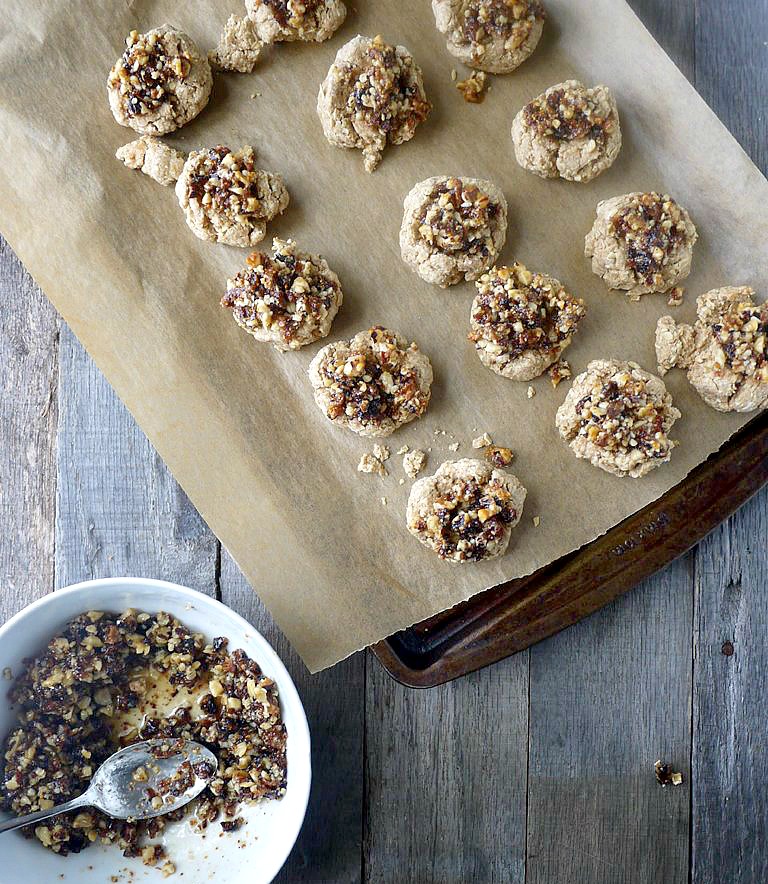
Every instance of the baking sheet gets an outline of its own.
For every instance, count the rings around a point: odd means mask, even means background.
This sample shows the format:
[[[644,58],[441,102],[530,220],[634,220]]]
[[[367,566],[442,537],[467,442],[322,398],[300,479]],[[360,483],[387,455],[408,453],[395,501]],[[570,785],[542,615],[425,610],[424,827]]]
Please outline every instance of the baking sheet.
[[[653,334],[657,317],[669,312],[690,322],[696,295],[719,285],[748,283],[765,293],[768,183],[624,3],[619,0],[548,0],[550,19],[535,55],[512,75],[494,78],[485,104],[465,104],[451,79],[452,67],[465,72],[445,50],[427,1],[359,0],[333,41],[317,46],[277,46],[264,53],[253,75],[217,75],[210,105],[195,122],[167,139],[179,149],[253,143],[265,168],[284,174],[292,204],[267,235],[293,236],[301,248],[323,253],[342,280],[346,299],[329,338],[346,338],[374,323],[385,324],[418,341],[436,369],[432,403],[425,417],[386,440],[393,451],[387,478],[358,474],[355,465],[372,444],[328,423],[313,402],[305,370],[320,344],[286,355],[252,341],[218,304],[227,277],[242,267],[247,252],[197,240],[185,225],[173,192],[120,165],[113,153],[134,134],[116,125],[108,109],[104,81],[128,31],[171,21],[208,49],[236,4],[202,0],[30,4],[22,0],[4,0],[5,25],[0,47],[0,229],[115,388],[208,523],[232,554],[310,669],[318,671],[360,648],[504,580],[524,575],[589,541],[669,489],[749,419],[710,411],[690,389],[681,371],[666,380],[684,416],[673,433],[680,442],[671,462],[641,480],[617,479],[575,459],[554,428],[554,414],[569,385],[553,390],[546,376],[534,383],[536,394],[483,368],[466,336],[474,287],[467,284],[444,291],[422,282],[400,261],[398,241],[403,198],[414,183],[436,173],[489,177],[502,187],[510,204],[510,229],[502,257],[554,275],[587,301],[589,313],[567,356],[576,374],[594,357],[629,358],[654,371]],[[525,513],[506,557],[462,568],[443,563],[407,533],[403,518],[409,487],[394,451],[401,446],[431,448],[428,473],[446,459],[474,455],[470,439],[484,431],[517,453],[512,468],[529,490]],[[360,152],[335,149],[325,142],[315,110],[316,91],[339,47],[358,32],[407,44],[422,67],[434,111],[409,145],[388,149],[377,173],[364,174]],[[622,192],[665,189],[689,209],[700,233],[684,306],[668,309],[665,295],[630,303],[591,274],[582,246],[598,201]],[[624,134],[623,152],[612,169],[586,186],[540,180],[516,166],[508,133],[514,113],[530,98],[568,76],[608,84],[617,95]]]

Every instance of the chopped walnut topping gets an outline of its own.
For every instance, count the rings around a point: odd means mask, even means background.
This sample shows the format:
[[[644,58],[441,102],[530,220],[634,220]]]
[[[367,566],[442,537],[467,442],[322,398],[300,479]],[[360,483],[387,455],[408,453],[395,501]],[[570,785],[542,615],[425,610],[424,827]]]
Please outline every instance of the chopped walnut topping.
[[[513,461],[514,454],[510,448],[490,445],[485,450],[485,456],[488,461],[496,467],[501,469],[507,466]]]
[[[258,339],[271,341],[278,350],[297,349],[326,335],[342,300],[341,288],[337,277],[322,258],[298,251],[293,240],[273,240],[272,256],[259,252],[252,253],[247,260],[248,268],[227,281],[227,291],[221,301],[222,306],[232,309],[233,316],[238,325]]]
[[[474,0],[467,4],[463,14],[462,30],[464,39],[468,42],[482,46],[498,38],[504,38],[506,50],[516,50],[528,40],[535,22],[544,20],[545,16],[544,8],[539,0]]]
[[[348,341],[332,344],[320,351],[309,368],[317,400],[330,420],[344,423],[357,432],[389,432],[421,415],[428,407],[432,374],[428,361],[419,351],[415,343],[408,345],[393,332],[380,326],[376,326]]]
[[[564,88],[549,90],[541,95],[524,107],[523,116],[526,125],[541,135],[560,141],[572,141],[576,139],[588,138],[595,142],[594,147],[603,144],[616,125],[616,120],[613,114],[604,115],[604,104],[597,100],[594,90],[582,88]]]
[[[403,469],[410,479],[415,479],[425,466],[427,460],[427,456],[423,450],[415,449],[406,453],[403,457]]]
[[[124,112],[129,116],[137,116],[153,111],[169,100],[174,91],[171,85],[188,77],[191,68],[189,56],[175,47],[167,46],[161,36],[155,33],[141,34],[134,29],[126,39],[126,49],[110,73],[108,86],[119,91]]]
[[[499,204],[474,184],[464,184],[460,178],[449,178],[440,180],[431,193],[419,219],[419,236],[430,246],[446,253],[460,252],[486,256],[497,250],[494,244],[494,225],[499,213]]]
[[[768,361],[766,357],[766,345],[768,341],[768,301],[757,306],[749,301],[740,302],[730,301],[726,311],[711,326],[712,334],[721,347],[721,362],[715,365],[715,369],[721,371],[726,367],[741,377],[757,378],[763,381],[768,381]]]
[[[478,294],[473,304],[471,317],[472,331],[469,335],[484,362],[492,363],[493,369],[503,374],[506,366],[525,354],[535,352],[552,361],[568,346],[586,312],[584,302],[568,293],[558,281],[538,273],[533,273],[518,262],[511,267],[496,267],[477,281]]]
[[[472,440],[472,447],[476,449],[480,449],[492,445],[492,439],[490,435],[485,431],[483,434],[477,437]]]
[[[457,82],[456,87],[466,102],[469,103],[479,104],[485,101],[487,85],[487,76],[485,72],[481,71],[473,71],[467,79]]]
[[[611,219],[612,234],[626,247],[628,265],[639,282],[664,288],[666,284],[661,270],[668,262],[671,254],[687,242],[686,223],[680,207],[669,195],[650,192],[633,197],[629,204]]]
[[[569,364],[565,359],[560,359],[549,368],[548,371],[553,388],[556,388],[563,380],[572,377],[572,372]]]

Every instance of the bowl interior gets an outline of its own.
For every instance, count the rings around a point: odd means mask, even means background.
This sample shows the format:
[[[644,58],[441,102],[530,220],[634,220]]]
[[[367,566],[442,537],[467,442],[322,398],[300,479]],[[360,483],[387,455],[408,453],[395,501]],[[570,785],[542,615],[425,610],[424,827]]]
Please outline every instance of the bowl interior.
[[[26,839],[16,831],[1,835],[2,882],[41,882],[166,882],[178,879],[195,884],[264,884],[272,880],[284,863],[298,835],[306,809],[311,779],[309,732],[301,701],[285,668],[269,644],[247,622],[225,606],[198,592],[158,581],[129,578],[89,582],[55,592],[24,610],[0,629],[0,671],[9,666],[14,676],[21,670],[21,660],[37,653],[70,619],[89,609],[118,612],[130,607],[153,613],[164,610],[208,638],[227,636],[231,650],[242,648],[277,684],[287,735],[288,786],[283,799],[240,808],[245,823],[237,832],[223,833],[217,820],[202,835],[194,832],[185,820],[169,825],[160,840],[178,869],[176,875],[166,879],[158,869],[145,867],[139,859],[126,859],[115,845],[94,844],[79,854],[61,857],[43,848],[36,839]],[[16,717],[6,697],[9,682],[3,682],[0,703],[0,743],[4,740]]]

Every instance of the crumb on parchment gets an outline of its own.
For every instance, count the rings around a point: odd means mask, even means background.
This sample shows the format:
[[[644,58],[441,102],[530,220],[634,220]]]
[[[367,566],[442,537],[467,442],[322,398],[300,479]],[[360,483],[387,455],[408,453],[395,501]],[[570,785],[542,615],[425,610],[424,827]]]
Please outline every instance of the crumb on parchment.
[[[467,79],[457,82],[456,87],[463,97],[466,102],[476,104],[482,103],[485,99],[488,86],[486,73],[482,71],[473,71]]]
[[[411,479],[415,479],[424,467],[427,460],[427,456],[425,452],[419,449],[415,449],[406,453],[403,457],[403,468],[405,472]]]
[[[485,431],[484,433],[480,435],[472,440],[472,447],[476,449],[480,449],[488,446],[492,444],[492,439],[490,435]]]

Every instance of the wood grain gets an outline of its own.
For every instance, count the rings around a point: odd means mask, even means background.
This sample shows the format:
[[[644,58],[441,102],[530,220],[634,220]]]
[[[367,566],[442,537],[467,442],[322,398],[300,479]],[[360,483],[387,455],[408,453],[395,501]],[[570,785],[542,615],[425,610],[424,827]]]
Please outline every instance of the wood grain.
[[[313,780],[309,806],[303,829],[288,862],[276,880],[276,884],[316,884],[321,881],[336,884],[357,884],[361,879],[362,823],[363,801],[364,699],[365,654],[356,654],[331,669],[312,676],[280,631],[228,553],[222,553],[220,586],[222,601],[254,625],[274,647],[291,674],[306,710],[311,733]]]
[[[0,369],[2,373],[0,384],[0,623],[52,589],[54,580],[54,537],[56,456],[58,315],[20,263],[6,242],[0,238]]]

